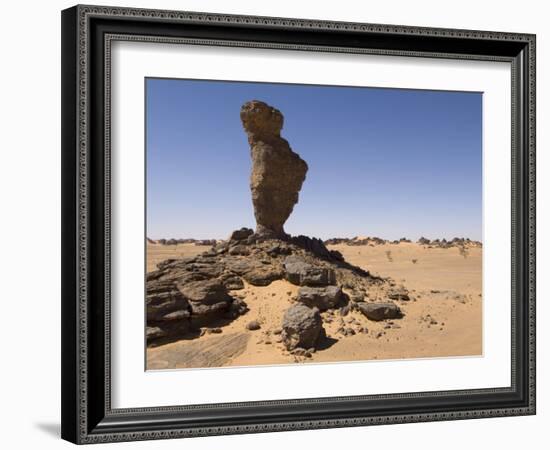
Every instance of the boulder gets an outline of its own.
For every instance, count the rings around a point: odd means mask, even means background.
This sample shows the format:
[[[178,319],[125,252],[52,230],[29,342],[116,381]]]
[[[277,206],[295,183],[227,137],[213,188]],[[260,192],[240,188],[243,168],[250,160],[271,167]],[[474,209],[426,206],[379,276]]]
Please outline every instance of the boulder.
[[[343,294],[341,288],[337,286],[317,287],[306,287],[300,287],[297,296],[297,301],[309,307],[316,307],[321,311],[336,307],[343,298]]]
[[[258,100],[253,100],[246,103],[241,107],[240,116],[244,130],[247,134],[251,152],[252,166],[250,185],[255,216],[257,225],[255,234],[282,237],[286,236],[283,225],[293,211],[294,205],[298,202],[299,192],[305,179],[308,168],[306,163],[297,153],[293,152],[288,143],[280,134],[283,126],[283,116],[280,111]]]
[[[283,266],[285,270],[286,279],[293,284],[301,286],[323,286],[330,285],[335,283],[335,277],[334,270],[324,267],[315,266],[305,261],[304,259],[297,256],[290,256],[285,259]]]
[[[282,322],[282,332],[281,334],[282,340],[287,350],[293,350],[298,347],[303,348],[309,348],[316,347],[323,330],[321,316],[317,308],[310,308],[301,304],[290,307],[285,313]]]
[[[394,319],[402,317],[402,313],[399,307],[392,303],[358,303],[357,306],[358,310],[362,313],[369,319],[375,321],[379,321],[387,319]]]

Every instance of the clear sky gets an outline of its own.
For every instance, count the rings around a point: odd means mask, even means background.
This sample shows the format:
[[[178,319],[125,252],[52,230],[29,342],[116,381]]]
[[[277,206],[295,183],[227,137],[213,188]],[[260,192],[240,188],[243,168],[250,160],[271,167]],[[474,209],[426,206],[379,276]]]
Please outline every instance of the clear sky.
[[[250,149],[239,118],[241,104],[253,99],[261,100],[280,110],[284,116],[282,135],[310,167],[298,202],[285,226],[286,232],[324,238],[363,236],[377,236],[388,239],[425,237],[438,238],[467,237],[481,241],[482,225],[482,94],[457,92],[184,80],[146,79],[147,235],[151,238],[226,238],[232,230],[245,226],[254,229],[255,223],[249,187]]]

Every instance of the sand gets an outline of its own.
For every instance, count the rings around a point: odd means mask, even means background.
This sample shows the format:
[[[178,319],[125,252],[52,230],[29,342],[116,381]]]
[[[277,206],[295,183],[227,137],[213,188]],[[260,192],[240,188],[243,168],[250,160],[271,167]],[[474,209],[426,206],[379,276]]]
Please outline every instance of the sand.
[[[211,246],[197,245],[191,243],[172,245],[153,244],[148,242],[147,245],[147,272],[150,272],[156,269],[156,264],[164,260],[174,258],[174,259],[186,257],[193,257],[211,248]]]
[[[456,248],[430,248],[414,243],[402,243],[372,246],[333,245],[328,248],[339,250],[348,261],[382,277],[390,277],[407,288],[411,295],[411,300],[397,302],[405,314],[403,318],[391,321],[373,322],[354,310],[343,318],[338,311],[321,313],[328,338],[324,346],[308,357],[291,355],[284,348],[277,333],[285,310],[291,306],[298,288],[284,280],[276,281],[264,288],[246,285],[244,289],[230,293],[245,299],[250,311],[222,328],[220,333],[206,333],[198,338],[186,339],[147,349],[148,369],[263,365],[268,364],[319,363],[325,362],[482,355],[482,345],[481,248],[470,248],[465,256]],[[204,251],[204,247],[191,244],[172,246],[148,244],[148,269],[153,270],[156,262],[170,257],[189,256]],[[345,336],[336,331],[343,326],[358,330],[366,328],[368,332],[358,332],[354,335]],[[258,320],[262,327],[252,332],[245,327],[251,320]],[[377,292],[368,292],[372,297]]]

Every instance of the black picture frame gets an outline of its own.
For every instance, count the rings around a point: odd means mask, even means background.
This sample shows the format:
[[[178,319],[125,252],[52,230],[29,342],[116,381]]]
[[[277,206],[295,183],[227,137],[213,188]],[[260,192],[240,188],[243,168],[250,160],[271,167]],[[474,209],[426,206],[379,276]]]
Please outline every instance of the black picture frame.
[[[79,5],[62,11],[62,438],[78,444],[212,435],[492,417],[535,414],[535,35],[524,34],[263,17],[242,16]],[[184,41],[198,44],[304,50],[461,59],[508,61],[512,67],[512,211],[512,338],[511,343],[512,361],[511,386],[503,388],[302,399],[226,404],[118,409],[111,408],[110,391],[110,200],[109,196],[110,176],[109,110],[110,88],[110,43],[116,39],[175,43]]]

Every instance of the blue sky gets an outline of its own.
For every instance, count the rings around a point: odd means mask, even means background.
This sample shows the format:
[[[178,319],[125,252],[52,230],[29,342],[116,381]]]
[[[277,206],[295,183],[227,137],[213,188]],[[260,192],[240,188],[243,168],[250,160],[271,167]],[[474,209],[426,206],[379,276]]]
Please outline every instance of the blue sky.
[[[285,226],[286,232],[324,238],[363,236],[368,235],[391,239],[405,237],[416,239],[422,235],[429,238],[462,236],[481,241],[482,223],[482,93],[368,88],[162,79],[146,79],[147,235],[152,238],[225,238],[232,230],[245,226],[254,228],[255,224],[249,187],[250,161],[249,146],[239,118],[240,105],[252,99],[261,100],[280,110],[284,116],[282,135],[310,167],[299,200]]]

